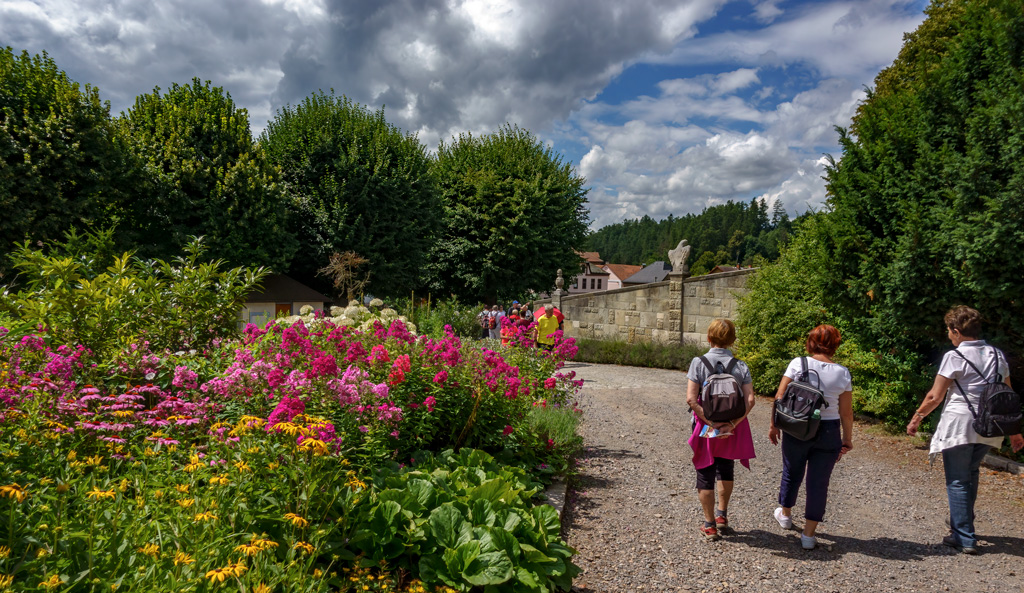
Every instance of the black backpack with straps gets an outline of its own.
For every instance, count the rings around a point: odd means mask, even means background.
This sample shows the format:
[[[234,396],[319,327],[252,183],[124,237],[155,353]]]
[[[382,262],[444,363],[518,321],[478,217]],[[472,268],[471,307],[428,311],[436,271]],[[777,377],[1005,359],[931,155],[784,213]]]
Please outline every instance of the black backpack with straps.
[[[811,440],[816,436],[820,425],[820,408],[829,406],[820,387],[820,378],[815,370],[809,370],[806,357],[801,357],[802,372],[792,381],[788,384],[781,398],[775,401],[774,416],[774,422],[776,427],[793,437],[803,441]],[[813,372],[816,379],[817,385],[810,383],[810,376]]]
[[[999,351],[994,348],[995,364],[995,380],[991,381],[969,360],[958,350],[954,348],[954,352],[964,360],[986,383],[979,397],[979,404],[976,412],[965,391],[956,379],[953,379],[974,418],[972,425],[976,433],[983,437],[999,437],[1020,434],[1022,425],[1022,412],[1020,396],[1009,386],[1005,384],[999,372]]]
[[[735,358],[730,359],[724,370],[720,361],[713,366],[705,356],[698,357],[708,370],[709,375],[705,380],[701,388],[701,397],[700,401],[705,418],[712,422],[727,422],[743,417],[746,413],[746,401],[742,393],[741,385],[731,373],[739,361]]]

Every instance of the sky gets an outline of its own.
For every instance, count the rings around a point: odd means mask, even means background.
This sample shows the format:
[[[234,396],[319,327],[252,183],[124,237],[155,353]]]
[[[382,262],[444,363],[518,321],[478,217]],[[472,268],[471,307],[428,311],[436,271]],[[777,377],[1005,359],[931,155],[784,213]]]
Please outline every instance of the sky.
[[[161,0],[0,0],[0,44],[37,54],[45,50],[72,79],[97,86],[115,115],[131,107],[137,95],[199,77],[225,89],[249,113],[254,135],[258,135],[280,107],[297,104],[316,90],[333,91],[374,109],[385,108],[385,119],[419,138],[430,149],[463,133],[487,134],[510,122],[533,132],[587,180],[592,228],[646,215],[656,218],[685,215],[728,200],[765,199],[772,209],[779,200],[792,216],[825,204],[824,155],[841,156],[835,126],[847,126],[875,76],[898,55],[903,36],[922,23],[927,0]]]

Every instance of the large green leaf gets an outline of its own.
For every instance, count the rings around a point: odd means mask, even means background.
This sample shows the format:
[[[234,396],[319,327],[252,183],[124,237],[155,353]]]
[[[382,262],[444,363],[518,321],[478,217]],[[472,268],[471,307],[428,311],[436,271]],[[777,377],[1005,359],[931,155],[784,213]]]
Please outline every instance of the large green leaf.
[[[446,503],[432,510],[429,519],[429,524],[435,540],[440,545],[446,548],[455,548],[471,529],[471,525],[467,522],[462,514],[453,503]]]
[[[494,585],[506,582],[513,577],[513,563],[504,552],[493,552],[481,553],[474,559],[463,573],[464,580],[476,586],[489,585]]]

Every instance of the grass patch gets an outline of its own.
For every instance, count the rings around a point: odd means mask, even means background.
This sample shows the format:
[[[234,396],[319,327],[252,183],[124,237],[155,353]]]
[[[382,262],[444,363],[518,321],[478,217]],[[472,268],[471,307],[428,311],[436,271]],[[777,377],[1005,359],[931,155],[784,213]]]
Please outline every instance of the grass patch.
[[[707,349],[694,342],[673,345],[652,343],[629,343],[621,341],[610,341],[586,339],[577,339],[576,344],[579,350],[573,361],[581,362],[669,369],[687,371],[692,359],[705,353]]]

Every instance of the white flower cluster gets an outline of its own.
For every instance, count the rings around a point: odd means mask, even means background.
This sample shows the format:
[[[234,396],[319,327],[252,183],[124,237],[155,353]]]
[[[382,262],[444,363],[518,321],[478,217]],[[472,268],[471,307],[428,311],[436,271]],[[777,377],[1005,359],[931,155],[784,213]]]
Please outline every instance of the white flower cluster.
[[[330,317],[316,319],[313,314],[313,308],[307,305],[300,309],[300,315],[293,315],[277,320],[278,324],[291,325],[302,319],[307,328],[314,329],[324,321],[329,321],[338,326],[353,327],[364,332],[372,330],[375,321],[380,321],[385,327],[389,327],[394,320],[401,320],[412,334],[417,334],[417,327],[404,316],[400,315],[392,308],[384,308],[375,312],[353,299],[345,308],[334,306],[330,308]],[[379,299],[375,299],[369,303],[371,307],[383,307],[383,302]]]

